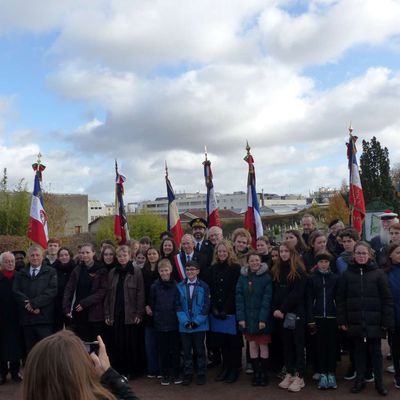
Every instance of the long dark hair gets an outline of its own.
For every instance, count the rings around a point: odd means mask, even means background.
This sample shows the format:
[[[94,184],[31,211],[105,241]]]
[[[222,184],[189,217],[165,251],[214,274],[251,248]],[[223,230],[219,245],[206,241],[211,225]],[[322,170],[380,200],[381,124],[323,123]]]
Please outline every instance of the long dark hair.
[[[288,242],[285,241],[280,244],[279,249],[283,246],[289,250],[289,256],[290,254],[289,263],[290,269],[287,278],[292,281],[301,276],[299,270],[306,274],[306,270],[303,262],[300,256],[295,249],[289,246]],[[285,263],[279,255],[277,263],[273,265],[271,269],[271,273],[274,281],[280,282],[280,272],[282,267]]]
[[[394,267],[394,265],[390,257],[396,248],[400,247],[400,244],[392,243],[394,244],[390,244],[387,250],[387,259],[386,264],[384,267],[384,271],[387,272],[391,271]]]

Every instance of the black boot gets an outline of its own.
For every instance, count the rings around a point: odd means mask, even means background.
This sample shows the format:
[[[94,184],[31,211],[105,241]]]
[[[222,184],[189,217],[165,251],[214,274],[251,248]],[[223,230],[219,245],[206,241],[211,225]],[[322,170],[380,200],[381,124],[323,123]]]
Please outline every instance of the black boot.
[[[268,386],[269,382],[268,375],[268,359],[261,358],[260,361],[260,386]]]
[[[227,376],[225,380],[225,383],[234,383],[238,379],[239,373],[237,368],[232,368],[234,369],[229,369],[228,375]]]
[[[365,381],[357,378],[355,382],[353,387],[351,388],[351,392],[354,393],[358,393],[365,389],[366,385]]]
[[[220,382],[225,381],[227,377],[229,372],[227,368],[223,366],[221,370],[219,372],[215,379],[215,381]]]
[[[259,359],[257,358],[251,358],[251,362],[253,369],[254,373],[253,371],[252,381],[251,382],[252,386],[259,386],[260,384],[260,368]]]
[[[375,379],[375,388],[378,393],[383,396],[386,396],[388,394],[388,390],[387,389],[383,384],[382,379]]]

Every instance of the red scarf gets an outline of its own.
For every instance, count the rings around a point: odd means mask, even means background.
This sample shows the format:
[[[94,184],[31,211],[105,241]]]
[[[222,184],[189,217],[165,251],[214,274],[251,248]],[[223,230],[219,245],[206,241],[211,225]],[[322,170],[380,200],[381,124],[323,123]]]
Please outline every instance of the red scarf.
[[[6,279],[10,279],[8,280],[12,279],[15,273],[15,270],[11,271],[4,270],[3,272],[2,270],[2,273]]]

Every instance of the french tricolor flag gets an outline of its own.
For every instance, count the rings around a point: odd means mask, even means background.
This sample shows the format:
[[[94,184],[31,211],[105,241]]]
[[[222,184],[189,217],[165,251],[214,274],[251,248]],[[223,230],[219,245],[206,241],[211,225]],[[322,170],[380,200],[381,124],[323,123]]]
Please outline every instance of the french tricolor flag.
[[[166,172],[166,179],[168,202],[168,211],[167,228],[173,235],[177,248],[180,248],[180,245],[183,234],[183,231],[178,210],[173,189],[170,182],[168,178],[168,174]]]
[[[359,172],[356,155],[357,151],[356,146],[357,137],[352,135],[353,128],[349,127],[350,135],[349,143],[347,143],[347,150],[349,173],[349,201],[351,224],[361,235],[362,231],[362,227],[366,212],[364,197]]]
[[[114,233],[116,240],[119,245],[123,245],[127,243],[130,239],[128,222],[123,199],[124,191],[124,182],[127,180],[124,176],[118,173],[118,168],[117,161],[115,161],[116,175],[115,195],[114,228]]]
[[[245,216],[244,227],[250,232],[252,239],[252,247],[256,250],[256,244],[257,238],[263,235],[263,228],[260,213],[258,199],[256,189],[256,181],[254,165],[254,160],[250,152],[250,147],[247,143],[247,155],[244,159],[248,164],[248,172],[247,195],[247,210]]]
[[[42,175],[42,172],[46,167],[39,162],[32,165],[34,172],[35,170],[34,186],[31,203],[29,223],[28,226],[28,231],[27,235],[30,240],[40,245],[43,249],[47,249],[48,235],[47,216],[43,205],[43,201],[40,183]]]
[[[218,207],[213,184],[213,177],[211,167],[211,162],[207,159],[203,162],[204,168],[205,183],[207,188],[206,208],[208,228],[215,226],[221,227]]]

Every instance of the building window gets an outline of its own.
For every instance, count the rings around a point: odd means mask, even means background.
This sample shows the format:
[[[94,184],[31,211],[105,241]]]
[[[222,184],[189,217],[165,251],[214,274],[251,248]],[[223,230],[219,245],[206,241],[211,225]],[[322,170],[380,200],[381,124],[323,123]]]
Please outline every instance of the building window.
[[[75,226],[75,234],[80,234],[81,232],[81,228],[83,227],[79,226]]]

